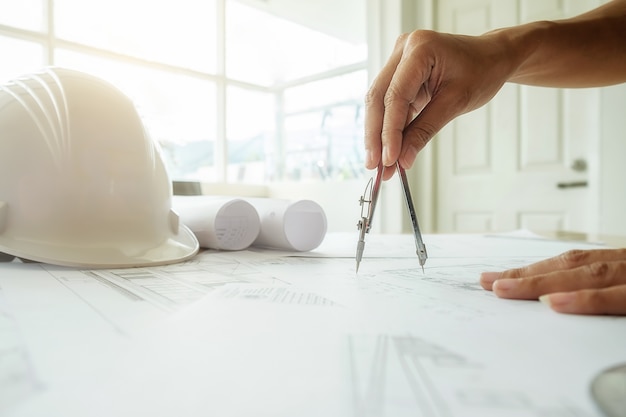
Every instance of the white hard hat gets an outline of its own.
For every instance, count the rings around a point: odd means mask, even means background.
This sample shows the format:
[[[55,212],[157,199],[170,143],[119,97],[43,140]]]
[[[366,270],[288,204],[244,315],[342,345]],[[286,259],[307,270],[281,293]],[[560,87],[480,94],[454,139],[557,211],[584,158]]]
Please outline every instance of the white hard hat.
[[[172,186],[158,147],[150,138],[132,102],[115,87],[93,76],[63,68],[48,68],[40,72],[18,78],[0,86],[0,252],[25,259],[61,265],[96,268],[128,267],[167,264],[187,259],[196,254],[198,247],[197,239],[172,210]]]

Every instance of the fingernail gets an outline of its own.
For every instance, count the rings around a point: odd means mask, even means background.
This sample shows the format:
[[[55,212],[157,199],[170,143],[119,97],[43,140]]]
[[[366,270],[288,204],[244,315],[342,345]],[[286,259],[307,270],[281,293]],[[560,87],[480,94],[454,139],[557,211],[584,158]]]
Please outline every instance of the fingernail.
[[[414,146],[410,146],[406,149],[404,157],[405,162],[409,162],[410,160],[410,165],[412,165],[413,164],[418,153],[417,148]]]
[[[519,279],[498,279],[493,283],[493,287],[494,291],[502,292],[503,291],[510,291],[518,287],[519,283]]]
[[[483,272],[480,277],[480,279],[481,283],[489,285],[492,285],[494,281],[495,281],[501,277],[502,273],[500,272]]]
[[[550,297],[550,294],[546,294],[539,296],[539,301],[549,307],[553,306],[552,305]]]
[[[382,161],[384,166],[390,166],[394,161],[390,161],[390,153],[388,148],[384,146],[383,150],[383,154]]]
[[[368,169],[373,166],[372,156],[372,152],[368,149],[366,149],[365,152],[365,165]]]
[[[576,297],[575,293],[571,292],[564,292],[560,293],[545,294],[540,296],[539,301],[543,303],[552,308],[558,309],[566,306],[570,304],[574,301]]]

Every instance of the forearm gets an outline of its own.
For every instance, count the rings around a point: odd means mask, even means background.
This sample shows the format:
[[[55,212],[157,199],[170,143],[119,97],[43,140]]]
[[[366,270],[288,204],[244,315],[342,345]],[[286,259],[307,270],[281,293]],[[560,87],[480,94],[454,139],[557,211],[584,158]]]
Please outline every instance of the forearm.
[[[626,82],[626,1],[614,0],[578,17],[550,22],[536,22],[491,32],[485,35],[495,37],[505,44],[511,66],[508,81],[522,84],[558,87],[587,87],[608,85]]]

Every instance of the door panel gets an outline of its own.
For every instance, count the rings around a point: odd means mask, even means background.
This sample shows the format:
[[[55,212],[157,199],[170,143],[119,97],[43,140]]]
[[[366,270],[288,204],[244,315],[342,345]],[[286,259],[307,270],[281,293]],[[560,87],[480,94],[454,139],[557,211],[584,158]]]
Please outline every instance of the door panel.
[[[508,230],[523,228],[535,230],[587,230],[589,215],[594,206],[589,201],[589,188],[580,185],[586,182],[588,172],[580,169],[589,148],[597,137],[597,114],[598,94],[596,90],[565,90],[506,84],[490,103],[482,108],[458,118],[443,129],[435,142],[437,149],[437,230],[441,232],[466,232]],[[561,17],[594,7],[595,0],[574,1],[516,0],[444,0],[439,2],[438,29],[442,31],[469,34],[481,34],[495,28],[514,25],[525,21]]]
[[[562,109],[561,91],[556,89],[525,87],[520,87],[521,98],[520,115],[520,136],[519,163],[520,171],[546,170],[550,169],[557,170],[562,168],[564,162],[561,119]]]

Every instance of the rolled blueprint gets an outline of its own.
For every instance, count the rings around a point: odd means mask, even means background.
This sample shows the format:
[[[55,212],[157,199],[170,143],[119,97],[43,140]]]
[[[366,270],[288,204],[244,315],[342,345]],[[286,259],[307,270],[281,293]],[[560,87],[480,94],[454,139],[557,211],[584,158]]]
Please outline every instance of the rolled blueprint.
[[[325,213],[320,205],[310,200],[299,200],[295,201],[267,198],[245,199],[257,209],[261,222],[261,231],[252,246],[257,246],[295,251],[308,251],[317,248],[322,242],[325,237],[327,229],[327,221]]]
[[[256,209],[247,201],[237,198],[221,198],[209,196],[175,196],[173,200],[173,208],[179,215],[181,220],[196,236],[201,247],[206,248],[225,250],[240,250],[245,249],[253,243],[259,234],[260,230],[260,220]]]

